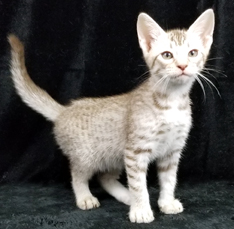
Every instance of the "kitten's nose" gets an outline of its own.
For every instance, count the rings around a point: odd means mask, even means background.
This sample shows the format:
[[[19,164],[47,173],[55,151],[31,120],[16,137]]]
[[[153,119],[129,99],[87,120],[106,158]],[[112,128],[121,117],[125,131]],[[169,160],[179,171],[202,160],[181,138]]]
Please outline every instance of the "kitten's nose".
[[[183,72],[187,66],[188,65],[178,65],[177,67],[181,69]]]

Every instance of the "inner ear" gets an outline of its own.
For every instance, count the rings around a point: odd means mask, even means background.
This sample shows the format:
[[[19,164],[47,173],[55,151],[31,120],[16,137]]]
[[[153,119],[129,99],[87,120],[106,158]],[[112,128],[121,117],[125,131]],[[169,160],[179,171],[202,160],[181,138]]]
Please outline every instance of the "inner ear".
[[[145,54],[151,50],[152,46],[153,43],[158,40],[158,37],[166,33],[164,31],[148,14],[142,13],[140,14],[139,14],[137,22],[137,30],[138,38],[140,46],[144,53]]]
[[[209,9],[204,12],[204,13],[200,15],[197,19],[190,27],[188,31],[188,33],[190,33],[198,35],[202,40],[205,47],[208,46],[210,46],[212,42],[213,33],[214,29],[214,14],[212,9]]]

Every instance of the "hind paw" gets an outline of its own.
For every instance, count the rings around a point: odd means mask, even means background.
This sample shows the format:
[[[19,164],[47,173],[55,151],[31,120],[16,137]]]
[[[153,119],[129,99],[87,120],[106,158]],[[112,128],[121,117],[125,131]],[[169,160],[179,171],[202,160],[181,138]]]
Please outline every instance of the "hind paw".
[[[100,205],[100,204],[97,198],[93,196],[89,196],[81,200],[77,201],[77,205],[80,209],[85,210],[87,210],[99,207]]]

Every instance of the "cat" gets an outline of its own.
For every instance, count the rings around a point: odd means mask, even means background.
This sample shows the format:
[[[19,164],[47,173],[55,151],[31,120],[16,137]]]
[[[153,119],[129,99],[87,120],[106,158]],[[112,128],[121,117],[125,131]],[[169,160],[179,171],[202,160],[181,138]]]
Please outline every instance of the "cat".
[[[208,9],[186,30],[175,29],[165,32],[147,13],[140,13],[137,22],[137,31],[139,43],[146,63],[149,69],[150,75],[147,79],[132,91],[119,95],[100,98],[88,98],[78,99],[67,105],[62,105],[52,99],[48,93],[34,84],[27,72],[24,56],[24,47],[20,40],[11,33],[8,38],[11,48],[11,71],[14,84],[19,95],[26,104],[49,120],[54,123],[54,136],[63,153],[67,156],[70,162],[72,185],[78,207],[85,210],[95,208],[100,206],[98,199],[91,194],[88,183],[93,174],[97,174],[101,185],[107,192],[118,200],[130,206],[129,218],[131,222],[142,223],[148,223],[154,221],[154,215],[150,205],[146,176],[149,163],[156,161],[160,190],[158,204],[160,211],[167,214],[176,214],[183,211],[182,204],[174,195],[178,165],[182,151],[185,145],[192,123],[189,93],[195,80],[199,81],[198,75],[202,70],[206,61],[213,40],[214,20],[214,14],[212,9]],[[128,188],[125,187],[117,180],[124,168],[127,172]]]

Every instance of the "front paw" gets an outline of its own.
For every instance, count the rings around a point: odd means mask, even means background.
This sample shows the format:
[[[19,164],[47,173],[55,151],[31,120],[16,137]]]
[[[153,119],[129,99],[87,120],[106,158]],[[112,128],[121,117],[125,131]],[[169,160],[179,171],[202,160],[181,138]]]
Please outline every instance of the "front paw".
[[[142,207],[133,207],[135,208],[131,208],[129,215],[130,221],[134,223],[149,223],[153,221],[154,219],[153,213],[151,209],[149,208],[151,207],[146,208]]]
[[[167,200],[160,200],[159,199],[158,204],[160,211],[166,214],[177,214],[183,212],[183,207],[181,203],[178,199],[174,199],[169,201]]]

